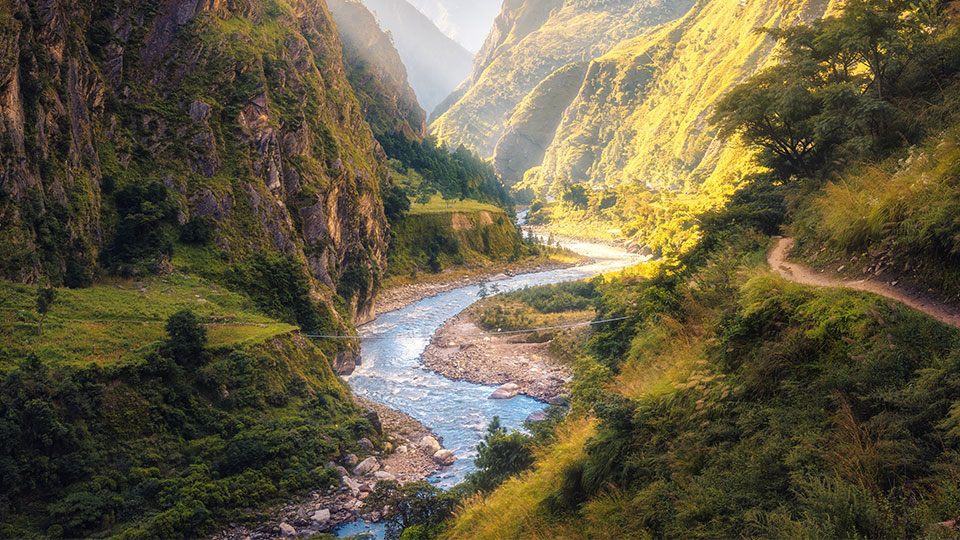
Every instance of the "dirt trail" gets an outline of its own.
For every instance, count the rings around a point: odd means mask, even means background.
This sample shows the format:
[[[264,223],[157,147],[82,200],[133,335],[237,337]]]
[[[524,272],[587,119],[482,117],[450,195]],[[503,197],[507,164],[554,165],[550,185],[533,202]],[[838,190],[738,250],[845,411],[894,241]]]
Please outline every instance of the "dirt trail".
[[[775,272],[787,279],[802,284],[823,287],[841,287],[873,293],[902,303],[953,327],[960,328],[960,311],[934,299],[915,293],[899,289],[888,283],[870,279],[858,280],[842,280],[822,274],[800,264],[787,261],[786,257],[794,245],[793,238],[780,238],[768,255],[768,263]]]

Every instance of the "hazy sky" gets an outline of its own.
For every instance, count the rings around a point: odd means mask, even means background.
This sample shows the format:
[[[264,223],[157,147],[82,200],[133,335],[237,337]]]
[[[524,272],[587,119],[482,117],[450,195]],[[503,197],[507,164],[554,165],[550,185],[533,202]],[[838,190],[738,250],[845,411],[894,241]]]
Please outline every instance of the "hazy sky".
[[[503,0],[407,0],[418,9],[432,19],[443,32],[460,43],[473,53],[477,52],[482,45],[492,26],[493,21],[500,11]]]

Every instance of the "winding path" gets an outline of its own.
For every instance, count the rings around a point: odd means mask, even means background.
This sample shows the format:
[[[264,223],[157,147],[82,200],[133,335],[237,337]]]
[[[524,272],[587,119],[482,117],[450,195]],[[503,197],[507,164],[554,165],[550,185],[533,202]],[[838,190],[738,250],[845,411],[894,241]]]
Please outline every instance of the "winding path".
[[[840,287],[873,293],[902,303],[912,308],[931,316],[941,322],[960,329],[960,311],[943,303],[924,296],[899,289],[887,283],[871,279],[857,280],[842,280],[822,274],[800,264],[788,261],[786,256],[794,245],[793,238],[780,238],[768,255],[767,261],[771,268],[778,274],[791,281],[803,284],[821,287]]]

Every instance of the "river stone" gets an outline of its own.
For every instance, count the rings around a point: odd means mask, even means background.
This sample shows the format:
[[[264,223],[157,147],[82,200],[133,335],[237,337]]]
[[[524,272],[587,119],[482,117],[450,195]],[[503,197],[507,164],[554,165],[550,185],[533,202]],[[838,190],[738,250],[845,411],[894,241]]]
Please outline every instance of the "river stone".
[[[368,438],[364,437],[357,442],[357,446],[361,449],[367,452],[371,452],[374,450],[374,446],[372,442]]]
[[[369,457],[356,466],[353,471],[354,475],[361,476],[367,475],[375,472],[380,469],[380,465],[375,457]]]
[[[419,442],[419,447],[424,450],[431,455],[442,449],[441,445],[434,437],[430,436],[426,436]]]
[[[281,523],[279,526],[280,532],[283,537],[290,538],[296,537],[297,533],[296,529],[292,526],[286,523]]]
[[[388,472],[384,471],[378,471],[374,473],[374,477],[379,481],[395,481],[397,480],[396,476]]]
[[[443,466],[448,466],[453,464],[456,459],[454,453],[449,450],[443,449],[436,452],[433,456],[434,461],[439,464]]]
[[[489,399],[502,400],[511,399],[519,394],[520,386],[514,383],[506,383],[495,390],[489,397]]]
[[[313,514],[311,520],[320,524],[324,524],[331,519],[331,513],[329,509],[324,508],[319,510]]]
[[[547,421],[549,417],[548,413],[544,410],[540,410],[530,414],[526,419],[525,422],[537,423]]]
[[[359,483],[348,476],[342,477],[342,484],[349,489],[351,493],[355,496],[360,492],[361,485]]]
[[[355,466],[359,461],[358,457],[354,454],[350,453],[352,454],[347,454],[344,459],[344,463],[349,467]]]

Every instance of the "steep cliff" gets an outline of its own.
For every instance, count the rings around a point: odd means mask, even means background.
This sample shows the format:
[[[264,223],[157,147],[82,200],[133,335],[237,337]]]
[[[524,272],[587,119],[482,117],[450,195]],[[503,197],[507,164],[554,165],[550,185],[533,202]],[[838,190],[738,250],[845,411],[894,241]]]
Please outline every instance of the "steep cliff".
[[[554,185],[558,180],[607,184],[630,183],[655,189],[695,193],[703,182],[716,184],[735,167],[718,168],[719,163],[743,162],[748,153],[719,143],[707,120],[714,104],[729,88],[774,61],[775,41],[754,31],[759,27],[785,27],[822,16],[830,3],[826,0],[788,3],[701,1],[682,19],[625,42],[592,62],[578,94],[565,112],[556,136],[533,182],[542,187]]]
[[[406,66],[410,81],[424,110],[430,111],[468,76],[473,55],[461,45],[443,34],[432,21],[405,0],[363,0],[366,6],[374,12],[382,28],[390,33]]]
[[[411,138],[421,138],[426,132],[426,113],[419,105],[416,94],[409,84],[405,66],[389,35],[381,30],[375,17],[359,0],[328,0],[328,7],[337,24],[338,31],[343,45],[343,55],[349,79],[364,110],[364,116],[376,134],[400,132]]]
[[[217,251],[229,262],[266,250],[292,255],[311,271],[315,293],[330,298],[347,272],[355,282],[346,287],[349,314],[362,320],[372,304],[372,293],[385,265],[388,234],[378,190],[387,175],[382,156],[348,80],[335,26],[323,2],[266,0],[179,0],[162,3],[133,0],[58,2],[47,0],[16,0],[0,5],[0,158],[0,223],[2,230],[0,276],[20,281],[85,282],[108,262],[116,272],[163,269],[171,251],[162,241],[133,250],[128,246],[160,232],[198,223],[212,224]]]
[[[484,46],[476,56],[472,76],[434,114],[441,113],[431,127],[433,133],[452,147],[462,144],[484,156],[491,157],[517,106],[542,82],[557,70],[569,64],[588,61],[607,52],[623,40],[634,37],[651,27],[674,19],[684,14],[693,4],[692,0],[673,1],[649,0],[638,2],[622,0],[591,1],[587,0],[507,0]]]

